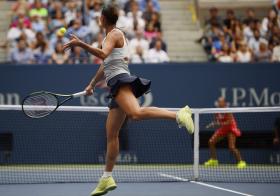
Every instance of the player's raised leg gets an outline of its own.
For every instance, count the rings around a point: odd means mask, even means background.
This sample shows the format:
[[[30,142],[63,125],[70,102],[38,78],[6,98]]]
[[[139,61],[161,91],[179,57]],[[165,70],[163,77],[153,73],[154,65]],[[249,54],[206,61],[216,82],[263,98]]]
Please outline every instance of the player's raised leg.
[[[193,121],[191,115],[192,115],[191,111],[188,106],[187,106],[183,108],[177,112],[171,111],[165,109],[154,107],[140,107],[138,101],[135,97],[130,86],[131,85],[125,85],[121,87],[120,87],[119,91],[116,97],[115,98],[118,104],[122,109],[128,116],[130,118],[134,120],[152,119],[159,118],[165,119],[176,120],[179,126],[183,126],[187,129],[189,133],[193,133],[194,131],[194,126]]]
[[[98,184],[96,188],[91,194],[92,196],[103,195],[107,193],[107,192],[116,188],[117,186],[112,176],[112,172],[118,155],[119,153],[119,137],[118,139],[119,132],[124,121],[126,117],[126,114],[119,108],[112,108],[114,109],[110,109],[107,120],[106,124],[107,146],[106,159],[106,163],[105,170],[103,175],[100,179]]]

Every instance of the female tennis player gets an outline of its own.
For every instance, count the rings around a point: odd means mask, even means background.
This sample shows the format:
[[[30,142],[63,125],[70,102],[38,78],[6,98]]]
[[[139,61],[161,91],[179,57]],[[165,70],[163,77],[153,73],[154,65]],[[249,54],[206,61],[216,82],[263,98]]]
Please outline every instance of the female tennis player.
[[[220,113],[215,115],[215,121],[212,122],[205,127],[208,128],[215,127],[219,127],[221,128],[217,129],[210,139],[209,144],[211,159],[204,163],[205,166],[218,166],[218,162],[217,158],[215,144],[224,138],[227,137],[228,141],[228,147],[235,157],[238,163],[236,168],[242,169],[246,167],[246,162],[242,160],[239,150],[236,147],[236,138],[242,135],[241,134],[241,133],[237,126],[236,120],[232,114],[228,113],[222,114]],[[224,108],[227,104],[226,101],[224,97],[220,97],[219,99],[218,97],[218,107]]]
[[[194,133],[194,127],[190,108],[187,106],[181,109],[177,113],[163,109],[154,107],[141,107],[136,99],[150,90],[151,81],[146,79],[131,75],[128,66],[128,44],[123,32],[116,27],[116,23],[118,19],[119,10],[114,4],[104,5],[101,13],[100,22],[106,33],[105,39],[103,40],[102,49],[95,48],[83,42],[76,36],[72,35],[70,42],[64,45],[64,49],[68,49],[75,46],[78,46],[84,49],[93,55],[102,59],[103,61],[94,77],[86,88],[87,94],[91,95],[96,84],[96,83],[102,79],[104,75],[108,86],[110,87],[110,94],[112,98],[109,108],[110,108],[106,124],[107,143],[106,164],[104,174],[100,179],[96,189],[92,191],[91,196],[104,195],[109,191],[115,189],[117,186],[112,176],[112,172],[119,152],[119,138],[118,140],[119,131],[126,117],[137,120],[157,118],[175,120],[178,122],[179,127],[185,127],[189,133]]]

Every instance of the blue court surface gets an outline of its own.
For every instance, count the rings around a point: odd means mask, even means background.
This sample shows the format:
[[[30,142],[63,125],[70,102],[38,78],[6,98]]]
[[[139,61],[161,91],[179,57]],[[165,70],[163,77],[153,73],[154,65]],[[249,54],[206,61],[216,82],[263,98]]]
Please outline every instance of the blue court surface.
[[[280,196],[280,184],[248,183],[211,183],[189,182],[178,182],[168,183],[164,182],[162,183],[119,183],[117,189],[107,194],[109,196],[202,196],[206,195],[213,196],[232,196],[236,195],[253,196]],[[59,184],[42,184],[0,185],[0,195],[3,196],[75,196],[88,196],[89,194],[96,184],[84,183],[63,183]]]

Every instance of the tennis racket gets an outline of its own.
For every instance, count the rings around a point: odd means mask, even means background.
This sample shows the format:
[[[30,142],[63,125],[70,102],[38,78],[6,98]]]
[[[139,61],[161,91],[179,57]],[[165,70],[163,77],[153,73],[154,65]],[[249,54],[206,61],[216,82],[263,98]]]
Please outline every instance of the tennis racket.
[[[51,114],[57,110],[59,106],[74,98],[76,98],[82,96],[86,94],[86,91],[78,92],[79,93],[64,95],[66,94],[58,94],[50,92],[44,91],[38,91],[40,92],[35,92],[30,94],[23,99],[22,104],[22,110],[26,116],[30,117],[31,118],[42,118],[47,116]]]

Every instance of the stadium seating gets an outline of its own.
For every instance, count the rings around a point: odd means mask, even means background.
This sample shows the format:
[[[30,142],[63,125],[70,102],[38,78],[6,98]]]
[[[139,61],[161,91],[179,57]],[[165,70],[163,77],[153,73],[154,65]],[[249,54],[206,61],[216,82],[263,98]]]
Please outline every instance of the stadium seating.
[[[9,53],[7,60],[15,64],[27,63],[46,64],[52,63],[59,64],[95,63],[100,62],[82,50],[74,48],[70,52],[66,53],[61,50],[61,46],[67,42],[71,33],[76,34],[79,38],[88,43],[95,45],[98,41],[98,34],[104,38],[104,33],[99,24],[99,19],[103,4],[108,2],[101,0],[56,1],[54,0],[17,0],[12,5],[12,17],[10,27],[6,35],[7,39],[6,45]],[[137,43],[131,50],[130,54],[132,63],[159,63],[169,61],[166,44],[162,38],[161,29],[161,18],[159,2],[156,0],[127,0],[123,1],[113,1],[121,7],[119,20],[117,24],[126,34],[129,40],[136,39]],[[58,29],[61,27],[67,27],[68,31],[65,37],[59,34]],[[139,43],[144,41],[149,45],[145,48]],[[156,54],[159,58],[150,58]],[[138,32],[138,38],[136,38],[136,32]],[[23,58],[15,58],[19,56]],[[161,58],[165,56],[168,58]]]

